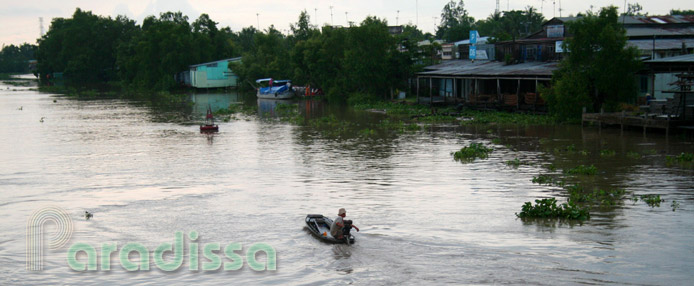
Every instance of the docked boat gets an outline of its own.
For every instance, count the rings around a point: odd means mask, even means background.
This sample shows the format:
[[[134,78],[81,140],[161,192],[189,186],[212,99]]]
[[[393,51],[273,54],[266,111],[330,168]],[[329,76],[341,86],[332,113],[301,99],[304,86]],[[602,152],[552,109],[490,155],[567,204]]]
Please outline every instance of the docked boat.
[[[208,106],[207,114],[206,117],[205,124],[201,125],[200,126],[200,132],[207,133],[216,132],[220,131],[218,125],[214,124],[214,118],[210,106]]]
[[[308,214],[305,219],[308,228],[312,234],[321,240],[325,242],[334,243],[344,243],[353,244],[355,240],[354,236],[350,234],[343,239],[338,239],[334,237],[330,234],[330,227],[333,221],[329,218],[319,214]]]
[[[256,82],[261,85],[257,89],[257,97],[265,99],[289,99],[294,97],[295,93],[292,87],[290,80],[274,80],[271,78],[257,79]]]

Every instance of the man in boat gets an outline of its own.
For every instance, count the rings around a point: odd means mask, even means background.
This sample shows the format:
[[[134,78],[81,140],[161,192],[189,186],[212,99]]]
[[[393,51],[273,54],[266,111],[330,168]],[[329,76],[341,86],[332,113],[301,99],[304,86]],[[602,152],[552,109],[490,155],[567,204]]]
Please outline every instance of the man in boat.
[[[344,208],[340,208],[338,212],[338,216],[333,222],[331,226],[330,231],[332,236],[338,239],[343,239],[345,234],[349,234],[349,232],[352,227],[359,231],[358,227],[352,224],[351,220],[343,220],[346,215],[346,211]]]

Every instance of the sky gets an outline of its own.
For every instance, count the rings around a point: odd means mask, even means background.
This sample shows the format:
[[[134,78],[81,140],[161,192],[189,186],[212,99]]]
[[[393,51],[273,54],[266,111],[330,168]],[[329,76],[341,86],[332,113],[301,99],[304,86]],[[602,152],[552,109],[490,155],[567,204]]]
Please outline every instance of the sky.
[[[320,25],[328,24],[345,26],[349,21],[358,23],[368,16],[375,16],[387,20],[389,25],[412,23],[425,32],[433,32],[440,19],[441,10],[449,0],[242,0],[113,0],[109,1],[93,0],[0,0],[0,45],[28,43],[35,44],[40,35],[41,27],[39,17],[43,18],[43,30],[48,31],[52,18],[70,18],[77,7],[98,15],[114,17],[118,15],[125,15],[139,23],[147,16],[169,11],[180,11],[189,17],[189,22],[193,22],[202,13],[207,13],[213,21],[218,22],[218,27],[230,27],[234,32],[249,26],[259,27],[264,30],[273,25],[281,32],[288,33],[289,23],[296,23],[301,11],[305,10],[309,13],[312,23]],[[559,8],[561,4],[561,16],[567,16],[592,9],[596,12],[600,7],[615,5],[622,11],[625,1],[613,0],[499,0],[500,10],[521,10],[531,5],[544,14],[547,19],[560,16]],[[638,2],[649,15],[666,15],[671,9],[694,10],[694,1],[690,0],[632,0],[632,3]],[[489,0],[464,0],[466,10],[476,19],[483,19],[495,11],[496,1]]]

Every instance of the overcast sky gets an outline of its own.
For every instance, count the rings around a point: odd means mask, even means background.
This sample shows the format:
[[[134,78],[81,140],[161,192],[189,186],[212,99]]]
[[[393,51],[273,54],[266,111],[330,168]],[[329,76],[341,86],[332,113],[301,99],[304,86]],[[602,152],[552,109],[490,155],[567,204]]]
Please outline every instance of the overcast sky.
[[[425,32],[433,32],[436,22],[440,21],[441,10],[448,0],[243,0],[114,0],[110,1],[94,0],[0,0],[0,44],[35,43],[40,34],[39,16],[43,18],[43,28],[47,31],[53,18],[59,17],[66,18],[71,16],[77,7],[104,16],[125,15],[141,24],[144,17],[167,11],[181,11],[189,17],[189,22],[194,21],[202,13],[206,13],[221,27],[229,26],[232,30],[237,31],[244,27],[259,25],[262,30],[273,24],[279,31],[286,32],[290,23],[296,22],[301,11],[305,10],[310,13],[312,23],[342,25],[346,25],[347,21],[360,22],[369,14],[387,20],[390,25],[411,23],[416,25]],[[560,0],[500,0],[500,10],[519,10],[532,5],[548,19],[559,15]],[[694,0],[633,0],[629,3],[638,2],[649,15],[665,15],[672,9],[694,9]],[[622,10],[625,1],[613,0],[563,0],[561,4],[561,16],[567,16],[591,9],[591,4],[594,10],[610,5],[618,6]],[[465,7],[475,19],[485,18],[495,11],[496,0],[466,0]]]

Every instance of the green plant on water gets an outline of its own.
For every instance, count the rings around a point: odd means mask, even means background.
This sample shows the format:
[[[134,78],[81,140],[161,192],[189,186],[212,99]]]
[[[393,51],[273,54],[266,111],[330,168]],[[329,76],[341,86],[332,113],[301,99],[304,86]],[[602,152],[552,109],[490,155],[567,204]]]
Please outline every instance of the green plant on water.
[[[502,142],[500,138],[494,138],[493,140],[492,138],[492,143],[497,145],[501,145]]]
[[[631,159],[640,159],[642,155],[637,152],[630,151],[628,152],[627,152],[626,156]]]
[[[670,165],[674,165],[676,164],[685,167],[694,167],[694,153],[690,153],[682,152],[682,153],[676,156],[667,156],[666,158],[666,162],[670,167]]]
[[[640,198],[649,206],[653,208],[654,207],[660,207],[660,203],[663,202],[664,202],[659,195],[649,194],[651,195],[641,195]]]
[[[588,156],[589,154],[589,152],[585,150],[581,150],[580,152],[579,150],[579,154],[583,156]]]
[[[410,124],[408,124],[405,126],[405,130],[410,131],[417,131],[421,130],[421,128],[418,124],[412,123]]]
[[[659,152],[657,150],[653,149],[649,149],[643,152],[645,153],[643,154],[648,155],[655,155]]]
[[[550,142],[551,140],[547,138],[541,138],[539,141],[540,144],[544,145]]]
[[[608,149],[604,149],[600,151],[600,156],[603,157],[610,157],[615,156],[616,152],[613,150]]]
[[[550,164],[545,167],[551,172],[555,172],[557,169],[557,168],[554,164]]]
[[[673,212],[676,211],[677,207],[678,209],[680,205],[676,200],[673,200],[671,204],[671,207]]]
[[[576,167],[568,170],[563,171],[565,174],[574,175],[596,175],[598,170],[597,169],[594,165],[587,166],[583,165],[580,165]]]
[[[587,190],[580,185],[573,185],[566,188],[566,189],[569,194],[569,201],[576,203],[584,203],[606,207],[614,206],[620,203],[623,199],[626,192],[624,189],[596,189],[591,191]]]
[[[376,131],[373,129],[367,128],[359,131],[360,136],[366,137],[371,136],[376,134]]]
[[[485,146],[481,143],[471,143],[469,146],[461,148],[460,151],[453,152],[451,153],[456,161],[467,162],[473,161],[477,158],[486,159],[493,150],[493,149]]]
[[[519,167],[522,163],[518,158],[513,159],[515,160],[510,160],[505,162],[507,166],[513,167],[515,168]]]
[[[485,132],[488,134],[493,134],[494,132],[494,130],[490,129],[489,129]]]
[[[516,213],[516,216],[520,218],[553,218],[579,220],[586,220],[590,218],[590,216],[588,208],[582,208],[571,202],[561,204],[557,206],[557,200],[554,198],[546,198],[544,199],[536,199],[534,205],[530,202],[525,202],[520,213]]]
[[[552,176],[543,174],[538,175],[540,176],[534,177],[536,176],[533,177],[532,182],[535,183],[542,185],[549,185],[553,184],[554,180],[554,179]]]

